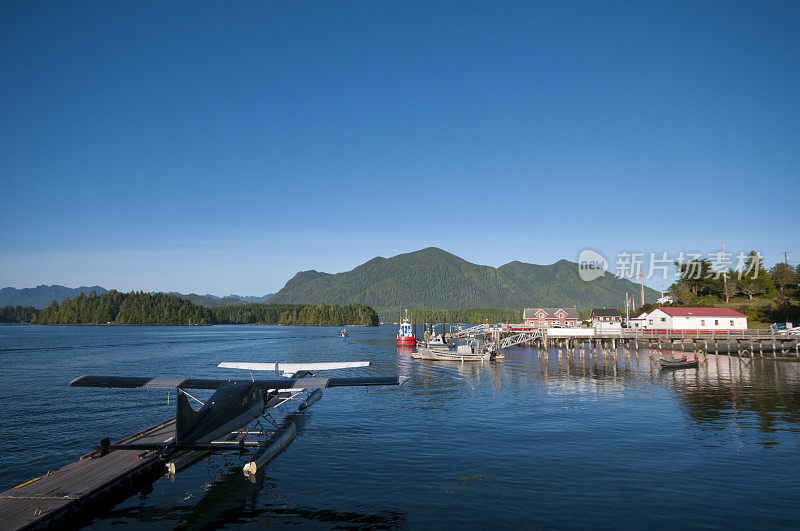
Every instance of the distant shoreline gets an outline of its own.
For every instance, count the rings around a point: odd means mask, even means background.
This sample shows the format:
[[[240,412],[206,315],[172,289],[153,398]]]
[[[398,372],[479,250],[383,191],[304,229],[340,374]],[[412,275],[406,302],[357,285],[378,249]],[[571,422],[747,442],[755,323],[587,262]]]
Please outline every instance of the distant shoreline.
[[[349,324],[293,324],[271,323],[234,323],[212,324],[199,324],[195,325],[183,324],[136,323],[106,323],[102,324],[98,323],[0,323],[0,326],[34,326],[49,327],[70,326],[93,327],[140,327],[144,326],[167,327],[204,327],[227,326],[273,326],[322,327],[346,327],[351,328],[360,327],[367,328],[381,326],[379,325]]]

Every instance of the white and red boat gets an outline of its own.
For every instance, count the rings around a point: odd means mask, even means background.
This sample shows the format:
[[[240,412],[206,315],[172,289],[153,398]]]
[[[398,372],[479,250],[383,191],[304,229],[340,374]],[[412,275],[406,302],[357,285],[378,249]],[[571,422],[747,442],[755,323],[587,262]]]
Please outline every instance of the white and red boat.
[[[397,335],[397,346],[415,346],[416,344],[415,338],[413,334],[413,326],[408,318],[406,312],[406,316],[402,320],[400,324],[400,328]]]

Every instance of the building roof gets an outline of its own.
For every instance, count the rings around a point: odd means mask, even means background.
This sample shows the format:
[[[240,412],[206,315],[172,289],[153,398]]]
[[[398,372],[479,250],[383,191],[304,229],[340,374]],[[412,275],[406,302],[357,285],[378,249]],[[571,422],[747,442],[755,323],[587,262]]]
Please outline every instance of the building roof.
[[[628,320],[642,320],[646,319],[647,315],[647,312],[643,312],[637,317],[632,317]]]
[[[525,308],[523,314],[523,319],[534,319],[539,311],[542,310],[547,314],[547,318],[554,319],[557,312],[564,311],[567,319],[578,319],[577,308]]]
[[[593,315],[599,317],[619,317],[619,312],[615,309],[593,309],[592,312]]]
[[[672,317],[725,317],[740,318],[747,317],[743,314],[730,308],[715,308],[693,307],[661,307],[657,309]]]

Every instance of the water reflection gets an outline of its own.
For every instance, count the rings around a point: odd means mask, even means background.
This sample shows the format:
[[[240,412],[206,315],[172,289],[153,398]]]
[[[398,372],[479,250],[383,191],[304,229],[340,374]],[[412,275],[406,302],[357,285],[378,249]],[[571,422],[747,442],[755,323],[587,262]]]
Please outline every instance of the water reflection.
[[[175,414],[156,392],[107,391],[77,392],[66,385],[72,377],[86,373],[142,374],[142,367],[155,374],[219,377],[218,361],[371,361],[371,366],[349,371],[341,376],[402,374],[411,378],[402,388],[355,388],[326,391],[325,398],[308,413],[307,425],[288,449],[251,483],[241,474],[242,459],[215,456],[178,474],[174,483],[161,479],[150,494],[128,500],[93,523],[95,529],[123,525],[141,528],[221,528],[294,525],[300,527],[520,527],[547,528],[644,527],[655,522],[658,527],[797,527],[796,494],[800,489],[798,470],[800,364],[766,358],[702,357],[699,368],[662,371],[656,359],[681,355],[670,351],[552,349],[547,354],[521,346],[507,349],[505,360],[482,363],[414,361],[408,351],[395,350],[395,327],[355,329],[343,342],[334,329],[279,327],[224,327],[194,329],[99,327],[17,328],[0,379],[9,409],[0,438],[0,476],[7,488],[43,473],[42,467],[59,466],[84,452],[101,435],[125,435]],[[679,511],[663,501],[675,496],[675,489],[700,496]],[[74,345],[56,357],[48,348]],[[625,499],[625,511],[608,496]],[[22,350],[39,343],[42,353]],[[724,492],[725,496],[702,496],[707,493]]]
[[[685,405],[689,420],[701,427],[712,427],[741,418],[743,414],[755,415],[754,427],[766,434],[785,428],[796,432],[800,426],[800,363],[764,357],[742,358],[732,356],[653,349],[630,350],[626,349],[589,351],[550,349],[547,353],[533,348],[517,347],[506,350],[505,359],[488,362],[470,362],[415,360],[406,352],[398,351],[397,365],[400,374],[411,376],[416,390],[432,396],[450,393],[463,386],[479,380],[487,382],[495,389],[531,380],[546,389],[584,393],[602,391],[606,393],[623,390],[632,385],[646,383],[671,388]],[[698,368],[662,369],[658,363],[658,357],[670,359],[683,357],[700,362]]]
[[[764,433],[771,433],[785,428],[796,432],[800,423],[800,365],[794,362],[764,358],[742,358],[720,355],[701,356],[701,364],[697,369],[680,371],[662,377],[663,383],[675,389],[685,404],[690,418],[702,427],[712,428],[728,425],[732,422],[744,422]]]
[[[371,513],[322,509],[289,503],[279,490],[280,481],[263,473],[257,474],[254,482],[248,481],[237,466],[237,470],[226,473],[206,486],[205,493],[195,502],[192,494],[187,494],[185,501],[190,504],[146,504],[114,509],[102,517],[117,520],[122,519],[154,527],[165,524],[174,529],[217,529],[235,524],[259,524],[265,526],[308,525],[312,522],[334,527],[345,526],[392,528],[405,526],[407,521],[406,513],[402,511],[388,510]],[[205,466],[215,460],[208,459]]]

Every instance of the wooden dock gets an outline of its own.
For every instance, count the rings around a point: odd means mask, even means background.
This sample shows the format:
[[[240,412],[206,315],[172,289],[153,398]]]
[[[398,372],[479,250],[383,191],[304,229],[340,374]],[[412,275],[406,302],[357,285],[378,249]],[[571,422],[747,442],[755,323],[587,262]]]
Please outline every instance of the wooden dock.
[[[10,530],[40,528],[65,528],[88,522],[99,509],[111,507],[126,498],[142,485],[165,474],[165,459],[150,451],[118,450],[102,456],[97,452],[93,452],[55,471],[49,471],[44,475],[26,482],[0,494],[0,530]],[[173,437],[175,432],[174,418],[117,442],[142,444],[164,442]]]
[[[520,343],[546,349],[550,347],[583,348],[587,345],[616,348],[620,346],[639,348],[652,348],[695,352],[699,351],[710,354],[725,354],[749,357],[762,356],[800,358],[800,335],[759,329],[737,330],[628,329],[598,331],[593,328],[572,327],[562,328],[539,328],[522,324],[499,324],[495,325],[488,324],[473,326],[451,334],[451,337],[466,337],[472,335],[482,335],[489,338],[501,348]]]

